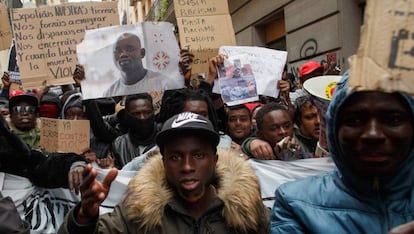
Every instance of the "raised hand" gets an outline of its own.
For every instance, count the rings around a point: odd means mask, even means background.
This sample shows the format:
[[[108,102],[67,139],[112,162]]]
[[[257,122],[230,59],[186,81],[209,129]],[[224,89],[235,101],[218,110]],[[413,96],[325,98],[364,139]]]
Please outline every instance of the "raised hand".
[[[109,192],[111,184],[117,176],[118,172],[116,168],[112,168],[105,177],[101,183],[96,178],[97,172],[89,163],[85,168],[83,177],[83,181],[80,187],[81,197],[81,206],[79,212],[76,216],[76,221],[80,224],[85,224],[89,223],[97,217],[99,216],[99,207],[101,203],[105,200]]]

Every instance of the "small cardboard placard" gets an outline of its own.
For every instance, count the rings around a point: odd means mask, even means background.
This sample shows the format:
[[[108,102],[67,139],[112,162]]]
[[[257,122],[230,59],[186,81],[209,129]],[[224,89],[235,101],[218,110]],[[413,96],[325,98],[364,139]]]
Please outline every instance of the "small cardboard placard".
[[[358,90],[379,90],[388,92],[399,91],[405,92],[413,96],[414,92],[414,7],[413,1],[399,0],[390,1],[388,0],[368,0],[365,12],[365,20],[360,41],[360,45],[356,55],[350,57],[350,71],[349,86]]]
[[[86,149],[90,147],[90,125],[89,120],[67,120],[48,118],[41,118],[40,139],[40,146],[44,151],[49,152],[71,153],[71,152],[80,154]]]

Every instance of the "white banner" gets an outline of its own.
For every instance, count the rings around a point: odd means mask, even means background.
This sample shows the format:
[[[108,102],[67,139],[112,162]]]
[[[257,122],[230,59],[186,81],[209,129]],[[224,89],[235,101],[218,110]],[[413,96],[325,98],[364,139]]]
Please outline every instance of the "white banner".
[[[29,222],[32,228],[31,233],[56,233],[63,220],[66,213],[80,201],[80,197],[72,193],[66,189],[45,189],[34,186],[25,178],[8,174],[0,173],[0,184],[2,184],[1,192],[4,197],[9,196],[13,199],[22,218]],[[335,167],[331,158],[314,158],[292,161],[266,160],[250,160],[248,161],[255,170],[260,182],[263,201],[267,207],[272,207],[273,203],[275,190],[282,184],[291,181],[309,176],[321,174],[331,170]],[[107,198],[102,204],[100,210],[100,214],[111,212],[114,206],[123,200],[128,183],[137,171],[119,171],[116,179],[111,186],[110,192]],[[98,169],[98,180],[101,180],[109,170]]]

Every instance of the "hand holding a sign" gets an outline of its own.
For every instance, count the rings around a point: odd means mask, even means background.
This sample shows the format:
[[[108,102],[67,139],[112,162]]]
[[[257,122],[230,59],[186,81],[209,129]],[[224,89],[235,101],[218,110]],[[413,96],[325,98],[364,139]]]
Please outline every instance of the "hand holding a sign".
[[[214,80],[218,78],[218,71],[217,67],[221,65],[227,57],[226,55],[220,54],[216,56],[209,59],[209,70],[208,74],[206,78],[206,82],[210,83],[208,84],[213,84]]]
[[[84,67],[82,65],[78,64],[77,63],[75,70],[73,74],[73,78],[75,82],[76,85],[79,86],[80,86],[81,81],[85,79],[85,74]]]
[[[180,52],[180,56],[179,65],[180,73],[184,76],[186,83],[189,82],[192,74],[191,69],[192,71],[192,65],[194,57],[194,54],[190,52],[190,51],[186,49],[182,49]]]
[[[9,79],[10,76],[8,72],[4,72],[2,78],[1,78],[2,80],[3,88],[9,89],[10,87],[10,79],[9,81],[10,77]]]
[[[81,197],[81,205],[78,214],[75,214],[76,220],[79,224],[87,224],[91,222],[99,216],[99,207],[101,203],[105,200],[109,192],[111,184],[115,179],[118,173],[117,168],[112,168],[105,177],[101,183],[96,179],[97,175],[97,172],[89,163],[85,168],[83,176],[83,181],[80,187]]]

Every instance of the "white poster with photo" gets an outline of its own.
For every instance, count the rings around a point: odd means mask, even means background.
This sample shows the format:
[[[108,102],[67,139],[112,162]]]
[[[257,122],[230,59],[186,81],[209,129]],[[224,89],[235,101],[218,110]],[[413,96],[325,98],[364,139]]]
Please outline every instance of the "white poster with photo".
[[[179,60],[179,48],[178,43],[172,31],[173,25],[167,22],[161,22],[157,23],[149,22],[140,23],[140,24],[109,27],[86,31],[83,42],[77,46],[77,53],[79,63],[84,66],[86,79],[81,82],[82,91],[84,99],[118,96],[147,92],[181,88],[184,87],[184,81],[179,72],[178,64]]]
[[[260,95],[264,95],[273,97],[277,98],[279,94],[279,90],[277,87],[277,82],[282,79],[282,74],[287,58],[287,52],[259,47],[235,46],[222,46],[219,50],[219,54],[224,54],[230,57],[237,55],[244,54],[248,54],[248,60],[251,65],[255,79],[257,87],[257,93]],[[215,82],[213,89],[213,93],[220,93],[220,89],[219,82]]]
[[[251,102],[259,100],[256,85],[257,87],[255,77],[250,64],[248,60],[248,54],[241,54],[239,55],[231,56],[224,60],[224,63],[218,68],[219,78],[219,83],[221,95],[223,102],[227,104],[228,106],[232,106],[244,103]]]

